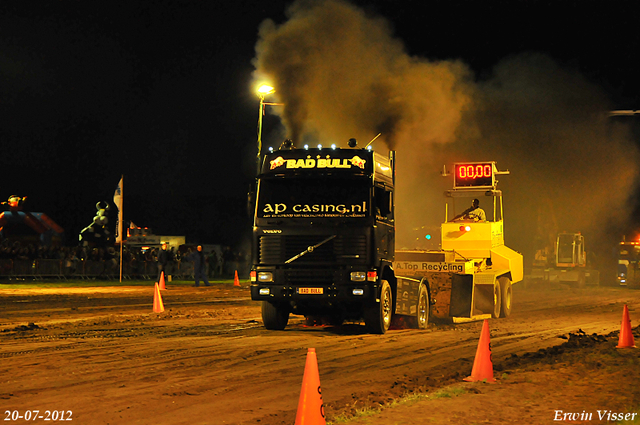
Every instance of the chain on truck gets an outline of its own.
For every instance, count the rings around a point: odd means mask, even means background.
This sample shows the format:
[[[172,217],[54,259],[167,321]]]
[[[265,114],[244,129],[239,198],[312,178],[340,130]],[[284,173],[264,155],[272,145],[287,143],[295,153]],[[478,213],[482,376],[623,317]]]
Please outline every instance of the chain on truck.
[[[326,318],[330,324],[341,324],[344,320],[364,321],[368,332],[381,334],[386,332],[394,318],[400,318],[418,328],[425,329],[431,317],[450,320],[476,320],[487,316],[504,317],[511,311],[511,284],[522,279],[522,256],[504,245],[502,230],[502,198],[495,177],[498,173],[494,163],[483,163],[483,174],[473,175],[471,168],[477,164],[455,164],[456,170],[465,165],[464,178],[454,179],[454,189],[446,194],[453,201],[464,194],[492,199],[493,215],[485,222],[449,221],[442,222],[442,249],[433,251],[395,251],[395,151],[383,156],[368,148],[358,148],[351,143],[349,148],[325,148],[297,149],[289,144],[262,157],[257,179],[252,247],[251,300],[262,301],[262,319],[267,330],[285,329],[291,314]]]

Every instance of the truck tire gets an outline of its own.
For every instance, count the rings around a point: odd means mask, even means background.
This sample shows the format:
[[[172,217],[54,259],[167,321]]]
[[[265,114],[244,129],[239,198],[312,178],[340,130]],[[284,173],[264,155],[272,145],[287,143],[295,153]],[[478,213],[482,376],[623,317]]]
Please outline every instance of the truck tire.
[[[511,313],[512,305],[512,285],[511,281],[508,277],[504,276],[497,279],[501,290],[501,306],[500,317],[504,318],[508,317]]]
[[[502,297],[501,286],[498,279],[498,281],[494,285],[493,303],[492,318],[499,318],[501,313],[502,301]]]
[[[370,333],[379,334],[384,334],[390,326],[393,312],[393,297],[390,285],[386,280],[381,280],[380,302],[375,302],[365,308],[364,313],[365,326]]]
[[[429,295],[427,289],[425,285],[420,285],[420,288],[418,298],[417,310],[415,318],[415,327],[418,329],[425,329],[427,328],[430,316],[430,304]]]
[[[287,308],[281,304],[276,304],[266,301],[262,301],[262,318],[265,328],[269,330],[284,330],[288,322],[290,313],[288,308]]]

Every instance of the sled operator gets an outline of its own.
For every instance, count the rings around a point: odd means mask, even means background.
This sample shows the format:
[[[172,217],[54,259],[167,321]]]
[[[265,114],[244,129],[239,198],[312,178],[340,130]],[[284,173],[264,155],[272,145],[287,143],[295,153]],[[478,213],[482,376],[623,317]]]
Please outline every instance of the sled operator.
[[[473,199],[471,207],[468,208],[460,214],[454,217],[453,220],[454,221],[462,219],[467,219],[482,222],[486,221],[486,214],[484,210],[479,207],[479,199]]]

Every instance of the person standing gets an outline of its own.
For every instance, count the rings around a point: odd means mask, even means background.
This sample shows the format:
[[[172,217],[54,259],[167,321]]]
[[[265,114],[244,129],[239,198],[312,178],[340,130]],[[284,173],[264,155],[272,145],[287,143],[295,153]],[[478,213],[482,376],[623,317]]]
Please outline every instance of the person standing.
[[[197,250],[189,255],[188,259],[194,263],[194,269],[195,287],[199,287],[200,279],[204,282],[205,286],[210,286],[207,276],[206,269],[206,263],[204,254],[202,251],[202,246],[198,244]]]
[[[158,252],[157,257],[157,266],[158,270],[157,283],[160,283],[163,272],[165,276],[165,286],[167,282],[167,275],[166,271],[169,260],[169,254],[167,250],[167,243],[163,241],[161,248]]]
[[[208,277],[213,278],[217,275],[216,274],[218,260],[216,251],[212,250],[208,256],[208,260],[209,268]]]

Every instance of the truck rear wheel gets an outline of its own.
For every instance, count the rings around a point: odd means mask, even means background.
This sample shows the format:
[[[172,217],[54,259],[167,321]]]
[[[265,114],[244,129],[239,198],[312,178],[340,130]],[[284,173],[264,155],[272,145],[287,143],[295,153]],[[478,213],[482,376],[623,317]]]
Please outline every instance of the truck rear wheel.
[[[265,328],[269,330],[281,330],[285,329],[289,319],[290,310],[281,304],[274,304],[267,301],[262,301],[262,318]]]
[[[499,281],[494,284],[493,305],[492,318],[499,318],[501,313],[502,301],[502,295],[501,286],[499,282]]]
[[[511,281],[508,277],[504,276],[497,279],[501,290],[501,298],[502,302],[501,305],[500,317],[504,318],[508,317],[511,313],[512,305],[512,286]]]
[[[390,326],[393,310],[393,297],[390,285],[385,279],[380,282],[382,283],[379,302],[374,303],[366,307],[364,313],[365,326],[369,332],[377,334],[384,334]]]
[[[420,290],[419,290],[417,310],[415,318],[415,324],[417,329],[426,329],[428,325],[430,314],[430,308],[429,295],[427,289],[425,285],[420,285]]]

